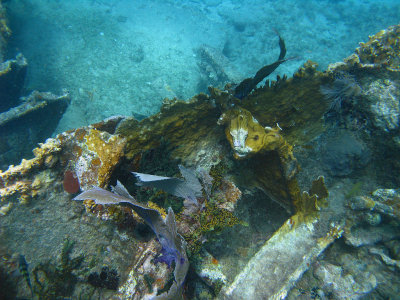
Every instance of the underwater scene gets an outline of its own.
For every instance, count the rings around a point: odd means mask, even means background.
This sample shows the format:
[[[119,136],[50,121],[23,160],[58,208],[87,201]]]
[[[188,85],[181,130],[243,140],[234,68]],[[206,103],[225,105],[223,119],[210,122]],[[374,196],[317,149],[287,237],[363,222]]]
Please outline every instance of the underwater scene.
[[[0,0],[0,299],[199,299],[400,299],[400,1],[344,0],[201,0],[184,1],[174,0]]]

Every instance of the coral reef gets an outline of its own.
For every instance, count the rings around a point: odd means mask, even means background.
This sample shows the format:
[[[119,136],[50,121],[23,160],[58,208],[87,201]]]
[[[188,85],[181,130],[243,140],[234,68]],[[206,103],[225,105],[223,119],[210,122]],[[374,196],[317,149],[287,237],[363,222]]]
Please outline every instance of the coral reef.
[[[323,282],[323,288],[325,287],[329,296],[339,299],[360,299],[377,287],[377,280],[375,276],[369,272],[361,274],[363,278],[359,278],[360,284],[354,280],[354,277],[350,274],[344,274],[343,269],[339,266],[333,265],[328,263],[319,264],[314,271],[315,277]]]
[[[214,295],[218,295],[222,286],[227,283],[227,279],[223,272],[221,264],[219,264],[218,260],[205,250],[203,248],[192,260],[192,265],[196,272],[204,282],[213,289]]]
[[[68,170],[64,173],[63,186],[65,191],[71,194],[73,194],[79,192],[80,188],[79,180],[78,179],[76,175],[76,174],[69,170]]]
[[[93,200],[98,204],[107,205],[111,204],[128,203],[155,233],[159,242],[162,246],[161,255],[157,260],[166,263],[170,268],[174,263],[174,281],[165,293],[158,293],[158,291],[153,291],[157,295],[161,294],[161,297],[166,297],[169,299],[177,299],[181,297],[184,282],[189,266],[188,259],[186,253],[186,244],[181,235],[178,234],[173,210],[169,207],[167,216],[163,219],[160,213],[156,210],[152,209],[147,206],[140,204],[131,196],[124,186],[118,182],[113,189],[113,193],[107,191],[103,189],[96,187],[80,194],[72,200]],[[153,293],[152,289],[149,293]]]
[[[23,103],[18,106],[8,110],[7,112],[1,113],[0,118],[0,126],[4,127],[6,124],[18,119],[19,123],[24,121],[20,119],[29,114],[31,118],[35,118],[34,113],[39,110],[44,110],[45,114],[49,114],[53,113],[57,110],[61,114],[64,112],[70,100],[68,92],[65,92],[62,96],[57,96],[50,93],[42,93],[37,91],[33,91],[28,97],[23,97],[20,99]],[[43,109],[46,107],[51,107],[56,106],[55,108],[48,108],[48,111]]]
[[[158,292],[162,293],[166,292],[171,285],[173,280],[173,275],[171,278],[171,269],[166,264],[154,263],[158,251],[157,242],[153,241],[143,246],[143,249],[139,249],[139,254],[135,259],[125,282],[119,287],[116,295],[122,299],[133,299],[137,300],[142,299],[145,297],[155,297]]]
[[[331,112],[338,113],[342,110],[343,106],[346,101],[351,101],[352,98],[358,96],[361,92],[361,88],[353,76],[349,74],[344,73],[340,73],[335,76],[335,79],[332,86],[322,85],[320,89],[321,93],[325,96],[327,100],[331,102],[330,107],[328,114]]]
[[[69,163],[78,177],[81,189],[85,190],[93,186],[105,187],[108,183],[111,173],[110,171],[116,167],[122,156],[126,140],[115,135],[111,135],[105,132],[90,128],[91,129],[80,129],[76,130],[71,140],[73,143],[77,142],[72,147],[73,156]],[[66,137],[62,134],[59,138],[63,139]]]
[[[374,35],[369,37],[369,41],[365,43],[360,43],[360,47],[356,49],[356,54],[359,58],[359,62],[364,66],[373,65],[387,69],[396,72],[400,71],[399,63],[400,61],[400,48],[399,44],[400,26],[396,25],[397,26],[392,26],[385,30],[381,30],[381,31]]]
[[[21,213],[38,223],[43,216],[42,211],[51,216],[49,203],[63,213],[57,212],[59,228],[73,224],[70,232],[82,234],[81,247],[90,249],[94,265],[104,262],[108,269],[92,266],[88,273],[91,284],[111,296],[139,299],[147,296],[176,297],[185,292],[184,282],[190,261],[206,287],[221,299],[266,298],[284,298],[302,277],[313,276],[316,288],[305,282],[302,290],[318,295],[329,294],[339,297],[353,297],[354,293],[348,286],[349,281],[365,295],[377,292],[384,273],[398,267],[399,191],[389,187],[398,186],[399,155],[398,110],[398,25],[376,35],[343,62],[333,65],[325,72],[317,71],[315,63],[309,61],[291,78],[283,77],[267,83],[239,101],[230,89],[210,88],[210,95],[200,94],[187,101],[165,99],[160,113],[139,121],[133,118],[116,117],[94,125],[65,132],[34,149],[34,157],[0,173],[1,216],[13,229],[26,226]],[[44,285],[40,278],[47,282],[64,274],[69,280],[64,286],[56,287],[62,295],[76,296],[72,290],[76,281],[73,271],[82,261],[68,258],[72,248],[71,243],[66,243],[59,268],[53,263],[38,265],[35,272],[38,294],[55,296],[53,284]],[[271,221],[261,211],[257,230],[261,238],[252,236],[231,253],[224,253],[221,248],[244,236],[241,215],[250,205],[258,190],[257,197],[271,210],[275,201],[282,216]],[[344,273],[357,263],[352,254],[340,256],[341,261],[324,261],[320,254],[343,234],[343,238],[333,244],[341,254],[347,247],[367,260],[372,257],[379,274],[361,276],[360,272]],[[167,183],[170,191],[177,187],[183,188],[178,195],[197,199],[190,205],[175,204],[181,212],[166,209],[175,198],[151,189]],[[327,122],[324,117],[330,108],[326,93],[343,103],[334,107],[340,111],[341,122]],[[155,201],[146,205],[136,200],[119,183],[110,193],[105,188],[118,180],[129,183],[131,175],[132,183],[126,186],[141,201]],[[241,260],[235,274],[231,273],[232,263],[224,256],[232,256],[233,252],[248,257],[249,261]],[[84,192],[75,199],[83,199],[86,210],[68,200],[80,189]],[[143,185],[141,193],[134,185],[132,171],[139,177]],[[16,252],[22,246],[8,238],[6,246]],[[147,227],[139,223],[133,209],[155,233],[158,243]],[[190,167],[191,171],[180,169],[184,179],[177,178],[179,164]],[[346,74],[347,84],[338,83],[337,74]],[[351,98],[352,114],[346,108],[344,97]],[[387,285],[382,295],[396,295]],[[336,283],[345,286],[344,291],[334,288]],[[356,182],[368,182],[368,186],[358,186]],[[269,228],[269,236],[259,228]],[[30,207],[18,205],[30,201]],[[326,175],[311,182],[319,174]],[[122,202],[131,206],[113,205]],[[187,258],[186,241],[190,250]],[[102,218],[98,220],[88,211]],[[52,231],[45,234],[52,239]]]
[[[285,187],[293,178],[298,170],[298,165],[293,153],[293,147],[278,133],[281,129],[278,124],[273,128],[261,126],[258,121],[254,118],[250,112],[240,107],[236,107],[223,113],[218,122],[220,124],[226,124],[225,131],[226,137],[230,143],[235,153],[235,158],[244,158],[253,156],[250,162],[253,167],[252,170],[256,176],[248,177],[253,179],[253,184],[263,189],[266,193],[271,194],[276,201],[289,211],[292,211],[293,207],[291,196]],[[271,172],[265,172],[264,167],[268,165],[269,170],[276,170]],[[273,154],[276,153],[278,157]]]
[[[83,128],[73,131],[62,133],[53,139],[49,139],[43,144],[33,150],[34,158],[27,160],[23,159],[20,165],[15,166],[11,165],[8,170],[0,173],[0,190],[2,209],[1,207],[2,215],[10,209],[13,202],[27,203],[30,199],[46,192],[46,188],[59,177],[64,177],[60,173],[64,168],[69,172],[73,171],[78,178],[80,188],[84,190],[92,186],[104,186],[107,184],[112,172],[118,164],[122,156],[125,143],[125,139],[91,128]]]
[[[325,185],[324,177],[320,176],[320,177],[312,182],[312,185],[310,191],[301,193],[300,190],[295,182],[292,182],[291,188],[291,192],[294,196],[294,203],[296,214],[289,219],[289,224],[292,226],[297,225],[303,222],[311,222],[318,217],[318,212],[328,204],[327,199],[329,195],[328,191]]]
[[[119,278],[118,273],[114,270],[108,268],[110,267],[104,266],[99,274],[96,272],[89,274],[88,278],[88,282],[92,285],[96,287],[105,288],[113,290],[117,290],[119,283]]]
[[[241,299],[246,298],[269,299],[281,299],[285,298],[296,282],[301,276],[310,266],[310,265],[327,246],[341,235],[330,232],[340,232],[340,225],[332,224],[331,230],[327,234],[319,231],[314,227],[309,228],[304,222],[292,230],[291,222],[287,222],[272,236],[252,258],[243,269],[235,278],[231,284],[224,286],[217,299]],[[268,282],[267,286],[264,282]]]
[[[256,119],[252,116],[250,112],[242,108],[238,107],[223,113],[218,122],[220,124],[227,124],[225,132],[227,138],[235,152],[235,158],[242,158],[259,153],[270,151],[277,151],[283,161],[295,160],[292,152],[292,148],[278,132],[281,130],[278,124],[276,124],[276,128],[266,127],[267,128],[262,127]]]
[[[352,214],[348,219],[345,234],[346,242],[356,247],[364,245],[373,245],[379,242],[387,242],[399,237],[398,230],[400,223],[400,199],[398,190],[394,189],[378,189],[373,192],[371,196],[363,195],[355,195],[348,198],[347,205],[352,209]],[[384,221],[385,217],[394,220],[389,223]]]
[[[0,173],[0,191],[2,207],[9,207],[10,203],[17,201],[21,203],[26,203],[33,197],[37,196],[38,193],[55,179],[48,175],[49,170],[42,170],[43,167],[51,168],[57,160],[56,156],[61,150],[61,142],[57,139],[48,139],[45,143],[34,149],[33,152],[35,157],[29,160],[23,159],[20,165],[16,166],[11,165],[8,170]]]
[[[371,158],[371,152],[363,141],[351,132],[344,130],[330,130],[332,131],[324,136],[324,142],[320,150],[323,154],[322,161],[324,168],[331,176],[345,176],[350,174],[356,170],[364,168],[369,162]]]
[[[399,137],[398,133],[399,123],[399,100],[398,87],[400,83],[398,77],[399,67],[399,39],[400,25],[394,25],[370,37],[368,42],[360,44],[355,53],[339,63],[331,64],[325,73],[332,78],[337,74],[349,74],[354,77],[361,89],[356,101],[351,101],[351,108],[341,114],[348,114],[341,126],[362,134],[365,142],[370,142],[367,145],[382,167],[381,176],[390,181],[396,181],[396,176],[393,172],[387,171],[392,169],[391,165],[395,165],[396,171],[399,167]],[[388,153],[384,158],[380,153]],[[390,161],[390,167],[386,164]]]
[[[399,85],[399,81],[387,79],[379,79],[374,81],[373,81],[367,86],[364,94],[370,106],[371,113],[373,117],[372,120],[374,126],[386,132],[392,132],[397,130],[400,125],[400,107],[399,102],[400,98]]]
[[[184,179],[182,179],[171,177],[165,177],[153,175],[134,172],[133,173],[136,177],[138,181],[137,185],[144,187],[153,187],[158,188],[173,195],[184,199],[192,202],[193,204],[198,205],[197,198],[202,195],[202,187],[193,170],[188,169],[179,164],[180,172]]]
[[[323,73],[316,70],[317,65],[312,62],[307,62],[291,79],[279,78],[275,81],[267,81],[263,87],[254,90],[251,96],[244,99],[239,103],[240,107],[249,111],[257,121],[265,126],[273,127],[278,123],[280,128],[282,129],[281,134],[289,144],[305,144],[320,134],[324,129],[322,117],[328,108],[328,104],[323,98],[319,91],[321,84],[326,84],[331,80],[328,74]],[[212,95],[218,96],[212,92]]]
[[[165,101],[161,109],[161,112],[139,122],[137,120],[128,118],[122,121],[116,129],[116,133],[121,135],[127,139],[126,156],[129,159],[147,150],[157,148],[163,139],[167,144],[166,150],[171,153],[171,159],[184,159],[188,161],[195,159],[199,151],[207,148],[207,152],[216,152],[215,156],[218,157],[219,146],[223,140],[222,129],[215,126],[218,119],[219,113],[208,96],[204,94],[201,94],[192,98],[188,103],[180,100],[171,100]]]

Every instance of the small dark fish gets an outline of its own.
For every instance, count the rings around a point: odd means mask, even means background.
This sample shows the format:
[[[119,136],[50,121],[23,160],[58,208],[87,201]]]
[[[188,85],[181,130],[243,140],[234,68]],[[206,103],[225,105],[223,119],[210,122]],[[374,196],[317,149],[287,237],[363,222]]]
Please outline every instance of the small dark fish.
[[[279,57],[277,61],[269,65],[262,67],[256,74],[253,78],[246,78],[235,88],[234,92],[234,96],[239,99],[245,98],[260,82],[274,71],[279,65],[288,60],[293,58],[284,59],[286,53],[286,49],[284,41],[280,35],[278,34],[279,39],[280,53]]]
[[[33,300],[33,291],[29,274],[27,261],[26,260],[24,256],[25,255],[19,255],[19,270],[22,276],[24,277],[27,284],[28,285],[31,292],[31,296]]]

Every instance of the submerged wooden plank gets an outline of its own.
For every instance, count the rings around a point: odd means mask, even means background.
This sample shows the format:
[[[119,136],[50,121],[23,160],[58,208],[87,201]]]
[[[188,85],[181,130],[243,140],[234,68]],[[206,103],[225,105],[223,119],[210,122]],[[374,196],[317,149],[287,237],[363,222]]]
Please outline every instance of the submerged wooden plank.
[[[219,295],[218,299],[228,299],[232,300],[241,299],[283,299],[301,276],[308,269],[312,263],[326,248],[330,244],[342,234],[339,225],[332,225],[327,233],[323,234],[316,232],[315,228],[319,227],[317,223],[322,221],[316,219],[312,222],[303,223],[292,229],[292,220],[296,218],[292,217],[269,239],[253,258],[248,263],[241,273],[239,273],[231,284],[223,288]]]

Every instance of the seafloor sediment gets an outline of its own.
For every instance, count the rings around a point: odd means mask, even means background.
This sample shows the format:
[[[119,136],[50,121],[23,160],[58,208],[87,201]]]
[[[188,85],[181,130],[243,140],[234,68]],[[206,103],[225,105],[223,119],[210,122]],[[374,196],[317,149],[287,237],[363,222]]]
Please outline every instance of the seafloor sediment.
[[[251,76],[262,66],[275,60],[278,54],[276,29],[287,43],[287,57],[295,58],[281,65],[273,75],[292,74],[309,59],[318,63],[322,71],[330,64],[350,55],[359,42],[368,40],[368,35],[397,23],[400,12],[399,2],[394,0],[368,1],[307,1],[285,0],[276,1],[254,0],[245,1],[233,0],[216,1],[212,0],[197,1],[155,0],[151,2],[143,0],[84,0],[80,1],[24,0],[3,2],[9,15],[13,34],[9,44],[8,58],[15,57],[16,53],[22,52],[29,62],[27,88],[60,93],[60,89],[67,88],[71,95],[71,104],[57,126],[56,133],[98,122],[113,115],[150,115],[158,112],[165,97],[187,99],[198,93],[207,91],[209,85],[222,88],[228,80],[237,83],[243,78]]]
[[[355,299],[366,296],[379,299],[393,298],[400,294],[399,220],[400,118],[399,94],[400,26],[393,26],[376,34],[342,62],[330,65],[325,72],[317,71],[315,63],[309,61],[290,78],[283,77],[267,83],[241,100],[234,98],[228,85],[225,90],[209,88],[210,95],[200,94],[187,101],[165,100],[160,113],[139,121],[132,117],[114,117],[93,125],[68,131],[48,140],[33,150],[34,157],[0,173],[0,241],[0,283],[0,293],[12,298],[29,297],[31,284],[33,296],[42,299],[53,299],[59,297],[84,298],[143,299],[156,296],[173,299],[181,291],[187,299],[214,299],[346,298]],[[160,257],[160,253],[175,248],[176,238],[167,248],[151,221],[155,214],[164,217],[169,206],[175,211],[176,225],[166,221],[167,232],[177,231],[185,241],[190,268],[187,275],[178,272],[179,260],[168,266]],[[99,187],[108,189],[119,180],[152,218],[142,221],[132,206],[113,204],[102,199],[85,200],[83,204],[72,200],[77,193]],[[174,178],[171,182],[186,182],[184,190],[171,195],[152,187],[138,187],[131,171]],[[202,190],[194,205],[178,197],[195,186],[193,176],[199,178]],[[176,279],[186,275],[185,285],[172,296],[168,292]],[[11,276],[23,263],[22,255],[30,267],[25,275]],[[180,174],[178,165],[187,166],[189,174]]]

